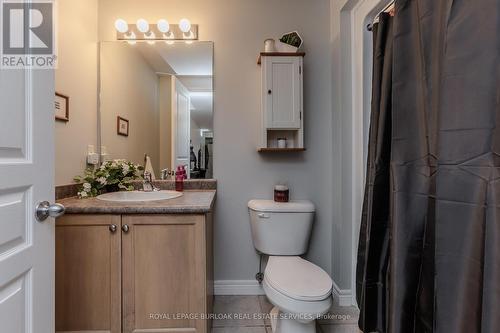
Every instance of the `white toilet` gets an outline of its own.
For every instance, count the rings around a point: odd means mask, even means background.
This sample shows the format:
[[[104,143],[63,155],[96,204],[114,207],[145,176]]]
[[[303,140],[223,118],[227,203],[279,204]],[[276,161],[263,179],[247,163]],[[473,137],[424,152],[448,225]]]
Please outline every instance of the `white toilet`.
[[[248,203],[253,242],[255,247],[260,253],[270,256],[264,274],[263,287],[268,299],[275,307],[271,313],[278,316],[272,322],[273,333],[316,333],[315,320],[323,315],[330,309],[332,302],[332,281],[329,275],[321,268],[303,259],[299,256],[307,252],[309,238],[311,233],[315,209],[314,205],[308,201],[297,201],[286,203],[278,203],[271,200],[253,200]]]

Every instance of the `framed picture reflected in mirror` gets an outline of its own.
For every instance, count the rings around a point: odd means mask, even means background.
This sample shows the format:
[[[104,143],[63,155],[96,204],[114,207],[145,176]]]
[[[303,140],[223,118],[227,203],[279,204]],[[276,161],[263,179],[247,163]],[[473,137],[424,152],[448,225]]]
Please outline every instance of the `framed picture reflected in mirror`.
[[[117,134],[119,135],[128,137],[129,135],[129,120],[126,119],[122,117],[118,116],[117,119]]]

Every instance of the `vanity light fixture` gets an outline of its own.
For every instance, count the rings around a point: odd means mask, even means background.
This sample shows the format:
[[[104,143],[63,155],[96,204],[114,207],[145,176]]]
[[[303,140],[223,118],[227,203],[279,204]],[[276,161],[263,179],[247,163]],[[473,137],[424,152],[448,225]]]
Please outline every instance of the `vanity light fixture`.
[[[155,35],[152,31],[150,39],[148,36],[148,44],[151,45],[155,45],[156,41],[155,39]]]
[[[139,31],[140,32],[145,34],[149,32],[149,30],[150,30],[148,21],[144,19],[139,19],[136,24],[136,26]]]
[[[187,33],[191,31],[191,24],[189,20],[185,18],[184,18],[180,20],[179,25],[180,30],[184,33]]]
[[[126,37],[127,43],[131,45],[135,45],[137,43],[136,34],[132,31],[125,35],[128,37]]]
[[[129,29],[128,25],[126,21],[122,19],[117,19],[115,22],[115,27],[118,32],[123,33],[127,33]]]
[[[178,24],[171,24],[165,19],[161,19],[156,22],[156,24],[150,24],[145,18],[139,18],[134,25],[122,19],[117,19],[115,22],[115,28],[117,32],[117,39],[125,41],[140,40],[144,40],[149,42],[162,40],[167,42],[169,44],[173,41],[183,41],[190,43],[195,40],[198,40],[198,25],[192,23],[186,18],[181,19]]]
[[[170,31],[170,26],[168,21],[164,19],[160,19],[157,23],[157,27],[159,31],[165,34]]]

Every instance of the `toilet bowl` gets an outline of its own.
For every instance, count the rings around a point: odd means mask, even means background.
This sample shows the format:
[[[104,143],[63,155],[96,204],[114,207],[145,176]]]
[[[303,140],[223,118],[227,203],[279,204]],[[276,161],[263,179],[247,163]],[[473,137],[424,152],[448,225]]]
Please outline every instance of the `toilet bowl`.
[[[263,287],[267,297],[272,304],[276,307],[273,312],[274,317],[272,321],[273,332],[280,333],[316,333],[315,320],[319,318],[329,310],[332,304],[332,281],[328,274],[319,267],[299,257],[293,256],[270,256],[264,275]]]

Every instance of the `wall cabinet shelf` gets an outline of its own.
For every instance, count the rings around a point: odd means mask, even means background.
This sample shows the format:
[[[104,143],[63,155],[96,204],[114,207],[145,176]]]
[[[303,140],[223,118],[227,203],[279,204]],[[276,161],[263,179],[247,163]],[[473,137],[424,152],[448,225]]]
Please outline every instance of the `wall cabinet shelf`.
[[[258,62],[261,66],[262,75],[261,84],[261,95],[262,100],[261,111],[262,127],[260,152],[297,151],[304,151],[303,90],[303,59],[306,53],[261,53]],[[278,147],[278,139],[286,139],[286,150]]]
[[[270,56],[291,57],[295,56],[296,57],[304,57],[306,53],[302,52],[297,52],[293,53],[287,52],[261,52],[259,55],[257,63],[259,65],[261,65],[262,61],[262,57]]]
[[[75,215],[70,214],[57,219],[56,226],[56,332],[107,332],[111,333],[154,332],[179,332],[210,333],[210,320],[201,319],[201,315],[212,313],[213,299],[213,282],[212,217],[210,213],[205,215]],[[197,314],[194,318],[173,318],[175,314]]]
[[[306,150],[305,148],[259,148],[258,151],[259,152],[263,153],[270,152],[302,152]]]

